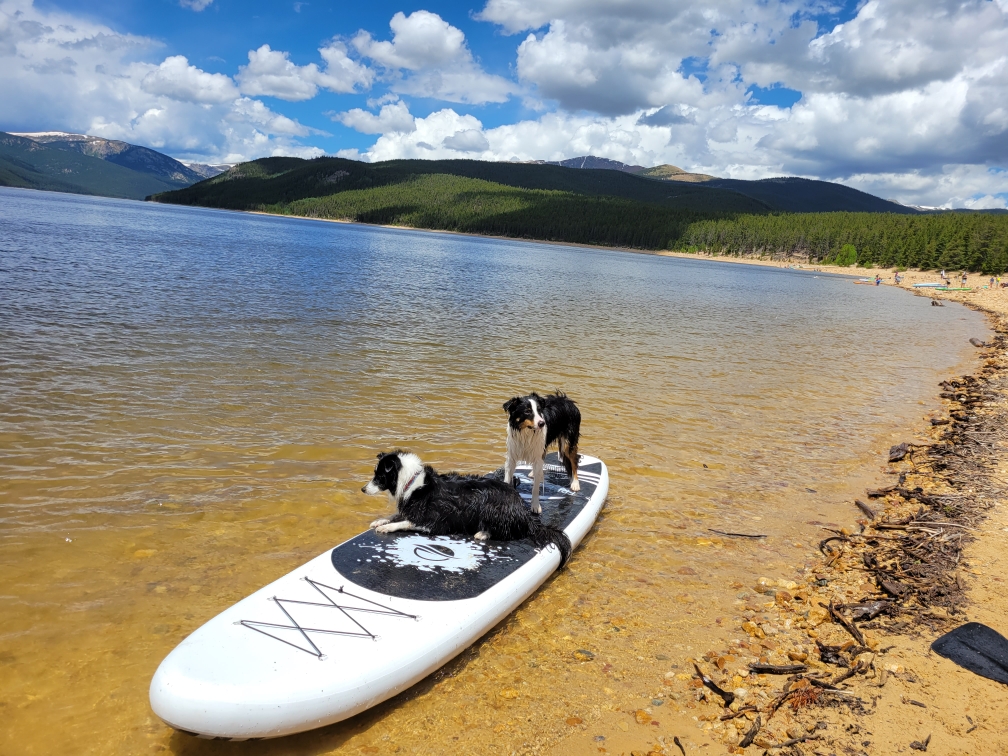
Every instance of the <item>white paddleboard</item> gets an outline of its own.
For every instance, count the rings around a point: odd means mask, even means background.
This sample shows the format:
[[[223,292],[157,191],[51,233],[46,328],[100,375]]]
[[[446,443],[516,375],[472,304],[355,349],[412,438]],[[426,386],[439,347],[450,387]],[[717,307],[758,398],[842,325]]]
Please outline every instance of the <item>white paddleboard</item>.
[[[191,634],[164,659],[151,681],[150,702],[155,714],[172,727],[198,736],[234,739],[271,738],[308,730],[346,719],[405,690],[463,651],[522,603],[556,570],[561,556],[554,546],[538,551],[525,540],[478,543],[470,538],[401,533],[381,535],[368,531],[323,554],[224,611]],[[575,548],[593,525],[608,493],[608,472],[601,460],[582,455],[578,471],[581,491],[573,494],[555,453],[547,457],[542,521],[564,530]],[[521,496],[531,499],[530,467],[518,468]]]

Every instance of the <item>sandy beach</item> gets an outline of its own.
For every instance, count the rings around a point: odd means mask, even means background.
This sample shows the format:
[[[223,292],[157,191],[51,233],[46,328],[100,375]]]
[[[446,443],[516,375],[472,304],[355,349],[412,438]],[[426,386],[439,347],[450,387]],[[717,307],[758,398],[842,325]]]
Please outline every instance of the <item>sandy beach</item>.
[[[751,585],[735,583],[724,589],[740,591],[733,640],[666,670],[657,664],[649,685],[653,693],[641,697],[637,707],[613,712],[583,732],[573,734],[550,753],[616,753],[636,756],[698,752],[848,754],[928,753],[979,754],[1008,752],[1008,692],[1003,685],[971,673],[929,649],[936,637],[968,621],[982,622],[1004,634],[1008,612],[1005,579],[1008,514],[1004,499],[1008,460],[1000,429],[1005,427],[1008,401],[1008,290],[986,289],[989,276],[969,274],[970,293],[913,289],[913,284],[939,281],[939,271],[901,271],[901,287],[936,301],[953,300],[986,313],[998,337],[977,350],[976,372],[946,385],[943,404],[925,415],[907,442],[920,451],[892,464],[881,458],[876,473],[878,488],[861,498],[874,520],[853,502],[843,527],[822,529],[821,559],[799,579],[754,573]],[[868,564],[879,564],[876,551],[894,547],[891,540],[904,522],[942,522],[929,528],[932,535],[909,548],[927,550],[934,567],[920,583],[922,595],[898,598],[878,587]],[[830,266],[787,261],[702,256],[735,264],[796,268],[868,278],[881,275],[883,285],[893,286],[896,270]],[[902,603],[903,609],[873,622],[851,622],[841,607],[874,602]],[[753,674],[750,664],[806,665],[807,674]],[[942,557],[930,543],[932,537],[955,542],[942,569]],[[710,682],[735,695],[731,707],[696,675],[699,669]],[[933,461],[946,454],[971,459],[968,474],[961,465]],[[964,437],[948,429],[968,424],[984,435],[981,442],[966,429]]]

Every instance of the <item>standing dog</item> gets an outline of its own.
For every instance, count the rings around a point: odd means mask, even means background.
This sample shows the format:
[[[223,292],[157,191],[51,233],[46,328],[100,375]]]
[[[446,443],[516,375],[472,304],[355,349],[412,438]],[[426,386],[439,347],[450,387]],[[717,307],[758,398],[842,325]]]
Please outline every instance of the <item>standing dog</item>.
[[[387,492],[394,502],[398,511],[391,517],[376,520],[369,526],[382,534],[411,529],[433,535],[470,534],[478,541],[529,538],[539,549],[554,544],[561,554],[561,567],[568,560],[572,548],[569,538],[561,530],[545,525],[525,507],[521,497],[512,485],[500,480],[456,473],[438,474],[430,465],[424,465],[416,455],[398,450],[379,454],[373,478],[362,490],[365,494],[374,495]]]
[[[571,478],[570,489],[575,492],[580,490],[577,474],[578,466],[578,450],[581,416],[575,402],[558,390],[552,395],[541,396],[535,393],[510,399],[503,406],[509,417],[507,433],[507,450],[504,481],[511,482],[518,462],[531,463],[533,470],[532,512],[540,513],[539,495],[543,480],[543,465],[547,448],[556,442],[567,475]]]

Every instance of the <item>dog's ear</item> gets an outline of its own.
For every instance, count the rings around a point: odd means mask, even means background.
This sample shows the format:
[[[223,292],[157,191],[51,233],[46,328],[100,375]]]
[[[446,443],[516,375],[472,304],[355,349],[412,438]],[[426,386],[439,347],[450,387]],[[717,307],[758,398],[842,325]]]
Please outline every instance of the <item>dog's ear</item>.
[[[517,407],[520,401],[520,397],[514,397],[503,404],[503,410],[509,414]]]

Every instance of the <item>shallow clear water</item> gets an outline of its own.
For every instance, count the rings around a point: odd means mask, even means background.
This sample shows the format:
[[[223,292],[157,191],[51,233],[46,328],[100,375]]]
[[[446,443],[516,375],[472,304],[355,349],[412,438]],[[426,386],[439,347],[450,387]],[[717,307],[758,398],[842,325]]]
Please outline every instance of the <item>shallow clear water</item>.
[[[937,380],[967,366],[968,338],[985,333],[983,317],[958,306],[939,308],[899,290],[798,271],[579,248],[287,219],[0,188],[0,707],[0,753],[219,752],[223,747],[172,733],[149,712],[146,689],[157,663],[187,634],[228,605],[364,528],[382,505],[360,493],[377,451],[404,446],[441,470],[486,471],[504,462],[504,401],[514,394],[560,387],[578,401],[584,417],[581,450],[605,459],[611,472],[610,499],[596,528],[567,568],[493,633],[436,677],[353,721],[285,741],[243,747],[258,752],[355,750],[498,753],[550,741],[572,712],[588,718],[615,695],[648,689],[663,671],[653,656],[684,654],[734,612],[729,582],[789,574],[811,557],[817,522],[853,520],[849,497],[877,470],[889,445],[905,438],[936,401]],[[764,543],[721,539],[708,528],[769,534]],[[573,649],[591,648],[607,666],[571,664]]]

